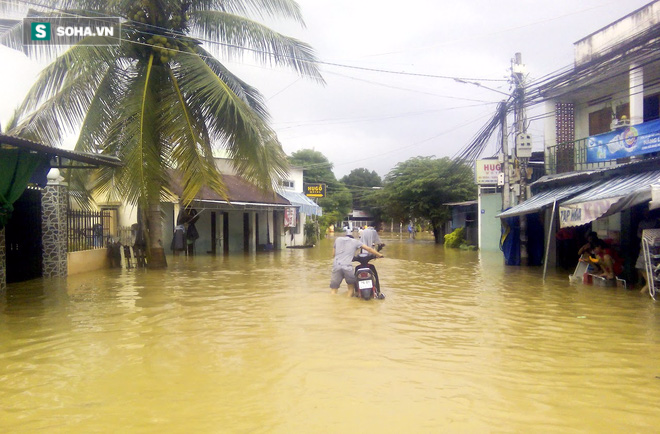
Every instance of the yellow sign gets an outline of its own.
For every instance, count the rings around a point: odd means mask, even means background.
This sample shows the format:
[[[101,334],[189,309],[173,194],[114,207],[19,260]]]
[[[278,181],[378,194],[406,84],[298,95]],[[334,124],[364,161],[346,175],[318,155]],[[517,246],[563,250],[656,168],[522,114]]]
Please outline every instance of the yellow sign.
[[[322,184],[304,184],[304,191],[306,196],[309,197],[323,198],[326,194],[326,184]]]

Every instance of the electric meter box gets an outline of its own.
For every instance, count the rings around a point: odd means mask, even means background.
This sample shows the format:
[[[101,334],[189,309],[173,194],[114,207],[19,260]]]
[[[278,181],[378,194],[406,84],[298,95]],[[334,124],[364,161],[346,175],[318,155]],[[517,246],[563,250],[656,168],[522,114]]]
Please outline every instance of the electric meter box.
[[[525,133],[519,133],[516,137],[516,154],[517,158],[531,158],[532,154],[532,138],[531,134]]]

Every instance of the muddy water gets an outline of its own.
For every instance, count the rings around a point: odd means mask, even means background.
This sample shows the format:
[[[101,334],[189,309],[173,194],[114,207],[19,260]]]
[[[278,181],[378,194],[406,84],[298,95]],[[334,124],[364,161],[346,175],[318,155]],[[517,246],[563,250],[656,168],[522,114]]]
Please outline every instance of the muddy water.
[[[10,285],[6,300],[0,303],[0,432],[387,432],[657,432],[660,422],[660,306],[632,291],[569,285],[566,273],[550,273],[544,284],[541,269],[504,268],[500,254],[445,250],[427,241],[389,240],[385,250],[387,258],[376,261],[387,300],[366,302],[331,294],[327,287],[332,244],[326,239],[318,248],[248,256],[172,258],[166,272],[107,270],[55,281]]]

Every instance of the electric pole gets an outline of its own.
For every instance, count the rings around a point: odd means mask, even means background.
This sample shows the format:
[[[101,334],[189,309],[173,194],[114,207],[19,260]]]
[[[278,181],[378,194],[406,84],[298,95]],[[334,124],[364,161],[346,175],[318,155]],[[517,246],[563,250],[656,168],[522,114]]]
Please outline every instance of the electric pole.
[[[502,210],[508,209],[511,205],[509,178],[509,163],[508,140],[507,111],[505,100],[499,104],[499,108],[502,139],[502,152],[503,156],[502,161],[502,174],[503,178],[502,189]]]
[[[515,88],[514,92],[515,108],[515,121],[516,127],[515,144],[516,166],[519,171],[519,182],[516,192],[518,196],[518,203],[524,202],[527,198],[527,166],[532,150],[532,142],[531,137],[526,130],[525,101],[525,67],[522,61],[522,57],[521,53],[515,53],[515,57],[512,61],[512,80]],[[527,227],[526,215],[520,215],[520,239],[521,243],[520,252],[522,264],[528,258],[527,245],[527,235],[526,231]]]

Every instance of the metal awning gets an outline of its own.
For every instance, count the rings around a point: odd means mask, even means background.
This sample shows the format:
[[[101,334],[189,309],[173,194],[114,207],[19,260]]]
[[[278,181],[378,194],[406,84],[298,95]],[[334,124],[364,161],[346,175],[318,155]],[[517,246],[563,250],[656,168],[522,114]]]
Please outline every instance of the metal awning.
[[[48,155],[51,160],[50,165],[51,168],[96,168],[100,166],[109,166],[118,167],[123,165],[120,159],[116,157],[103,154],[95,154],[63,149],[45,145],[22,138],[4,134],[0,134],[0,146],[7,145],[18,148]],[[74,161],[87,164],[89,166],[84,166],[80,165],[76,166],[71,165],[69,161]]]
[[[301,212],[307,215],[313,215],[322,216],[322,208],[302,193],[295,192],[291,191],[284,190],[278,193],[286,198],[293,205],[300,208],[300,212]]]
[[[634,206],[651,200],[651,186],[660,182],[660,170],[617,176],[601,183],[560,204],[559,211],[560,227],[580,226],[602,217],[606,217]]]
[[[539,211],[545,207],[553,204],[553,202],[562,200],[589,188],[595,185],[598,181],[590,181],[556,188],[544,191],[517,205],[495,216],[497,217],[504,218],[518,216]]]

